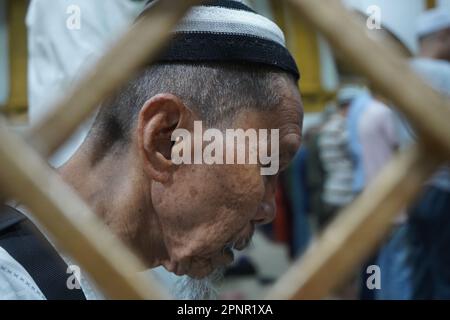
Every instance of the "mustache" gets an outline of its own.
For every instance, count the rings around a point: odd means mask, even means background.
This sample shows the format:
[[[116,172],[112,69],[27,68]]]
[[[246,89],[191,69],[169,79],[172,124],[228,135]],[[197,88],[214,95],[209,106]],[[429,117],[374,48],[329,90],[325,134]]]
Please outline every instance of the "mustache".
[[[231,241],[227,243],[226,243],[222,249],[222,254],[226,254],[224,253],[231,251],[236,250],[237,241]]]

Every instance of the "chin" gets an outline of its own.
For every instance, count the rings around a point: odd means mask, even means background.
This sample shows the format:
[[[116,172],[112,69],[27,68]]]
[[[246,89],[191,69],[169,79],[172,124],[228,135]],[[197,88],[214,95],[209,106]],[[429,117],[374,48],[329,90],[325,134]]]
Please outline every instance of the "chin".
[[[204,270],[194,270],[190,271],[185,275],[191,278],[196,279],[198,280],[203,279],[207,277],[215,271],[213,270],[206,270],[202,269]]]
[[[210,276],[215,274],[219,271],[223,273],[223,270],[234,261],[234,254],[231,249],[227,250],[221,250],[220,254],[218,254],[213,258],[202,260],[206,263],[201,267],[197,267],[193,266],[192,269],[187,272],[186,275],[192,278],[198,279],[202,279]]]

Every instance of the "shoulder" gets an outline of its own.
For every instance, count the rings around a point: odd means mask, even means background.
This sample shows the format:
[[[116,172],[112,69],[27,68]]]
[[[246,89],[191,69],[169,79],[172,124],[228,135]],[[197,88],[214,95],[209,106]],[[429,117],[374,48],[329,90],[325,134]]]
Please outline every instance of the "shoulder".
[[[28,273],[14,258],[9,255],[7,251],[0,247],[0,300],[42,300],[46,298]]]

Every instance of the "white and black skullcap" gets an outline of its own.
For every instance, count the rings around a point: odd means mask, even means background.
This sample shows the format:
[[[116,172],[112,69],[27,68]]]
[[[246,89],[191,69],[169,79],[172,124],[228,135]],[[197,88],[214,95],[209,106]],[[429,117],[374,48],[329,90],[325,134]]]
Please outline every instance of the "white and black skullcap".
[[[291,74],[298,80],[300,76],[296,63],[286,47],[284,35],[280,28],[272,21],[257,13],[241,1],[233,0],[216,0],[208,1],[201,5],[193,7],[177,26],[174,31],[174,36],[157,62],[234,62],[258,64],[272,66],[283,70]],[[151,10],[152,5],[159,0],[149,0],[144,10]]]

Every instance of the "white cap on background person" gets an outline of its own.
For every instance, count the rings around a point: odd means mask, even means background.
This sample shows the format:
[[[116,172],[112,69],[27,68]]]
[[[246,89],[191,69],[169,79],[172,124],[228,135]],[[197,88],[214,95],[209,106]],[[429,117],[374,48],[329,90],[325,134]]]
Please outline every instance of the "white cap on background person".
[[[450,28],[450,13],[445,10],[441,8],[436,8],[426,11],[420,15],[417,22],[417,36],[420,38],[437,32],[445,29]]]

